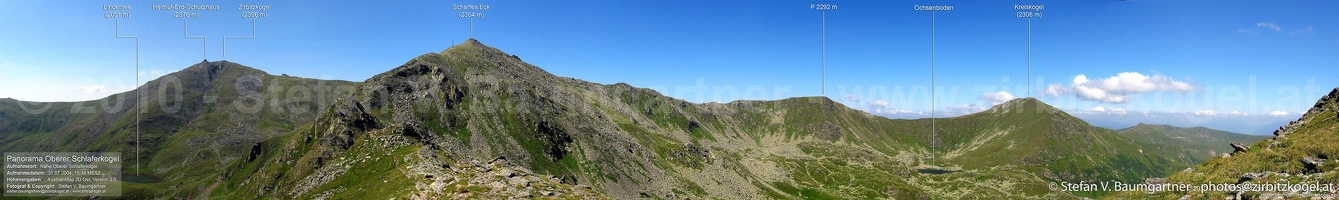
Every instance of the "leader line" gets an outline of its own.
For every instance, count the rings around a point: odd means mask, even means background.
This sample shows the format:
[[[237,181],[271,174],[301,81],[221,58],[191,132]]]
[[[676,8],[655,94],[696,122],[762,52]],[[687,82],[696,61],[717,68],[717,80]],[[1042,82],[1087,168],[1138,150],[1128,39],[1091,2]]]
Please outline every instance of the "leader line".
[[[189,24],[188,19],[183,19],[184,23],[184,35],[186,39],[198,38],[202,40],[202,57],[206,57],[206,49],[207,45],[206,43],[207,37],[203,36],[190,36],[189,33]]]
[[[255,26],[256,22],[254,18],[253,19],[252,27],[251,31],[251,35],[247,36],[223,36],[222,47],[222,54],[225,58],[226,56],[226,44],[227,39],[231,38],[238,39],[251,39],[255,38]]]
[[[135,127],[135,143],[136,163],[135,161],[136,175],[139,175],[140,155],[140,150],[139,146],[140,140],[139,134],[140,130],[140,113],[143,111],[140,105],[141,101],[141,91],[136,88],[136,95],[135,110],[136,114]],[[135,56],[136,64],[135,70],[136,85],[140,84],[139,76],[138,74],[140,70],[139,67],[139,36],[123,36],[119,35],[119,19],[115,20],[114,34],[115,38],[127,38],[134,39],[136,44]]]

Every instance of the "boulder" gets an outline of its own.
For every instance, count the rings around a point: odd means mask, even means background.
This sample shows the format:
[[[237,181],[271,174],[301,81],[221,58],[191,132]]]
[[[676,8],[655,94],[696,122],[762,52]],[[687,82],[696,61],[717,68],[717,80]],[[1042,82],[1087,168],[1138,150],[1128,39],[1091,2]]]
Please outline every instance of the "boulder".
[[[1319,172],[1324,163],[1324,161],[1325,160],[1307,156],[1309,157],[1304,157],[1301,161],[1304,165],[1306,169],[1307,172],[1313,172],[1311,173]]]
[[[262,148],[261,143],[254,143],[251,148],[249,152],[247,157],[246,162],[252,162],[258,158],[262,152]]]
[[[1250,149],[1249,148],[1249,147],[1241,143],[1237,142],[1234,142],[1229,145],[1234,148],[1234,150],[1232,154],[1235,154],[1240,152],[1244,152]]]
[[[1238,183],[1242,183],[1253,180],[1256,180],[1267,177],[1269,175],[1266,173],[1251,173],[1247,172],[1249,173],[1243,173],[1239,178],[1239,179]]]

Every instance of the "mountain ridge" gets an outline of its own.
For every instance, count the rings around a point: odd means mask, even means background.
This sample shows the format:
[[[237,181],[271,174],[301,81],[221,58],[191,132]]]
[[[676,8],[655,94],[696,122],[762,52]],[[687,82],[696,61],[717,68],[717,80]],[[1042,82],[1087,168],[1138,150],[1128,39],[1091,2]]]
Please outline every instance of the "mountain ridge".
[[[624,83],[600,84],[554,75],[473,39],[436,53],[426,53],[361,82],[333,82],[325,100],[300,101],[293,89],[323,83],[318,80],[275,76],[238,64],[223,61],[198,63],[170,77],[191,77],[182,88],[211,88],[198,95],[190,94],[175,102],[201,115],[148,127],[156,132],[146,173],[163,179],[154,183],[128,183],[129,197],[297,198],[520,198],[546,196],[593,198],[963,198],[973,195],[1030,199],[1076,198],[1075,194],[1053,192],[1046,188],[1047,181],[1130,180],[1163,175],[1180,168],[1162,154],[1143,154],[1125,146],[1140,146],[1110,130],[1096,127],[1034,98],[1016,99],[967,116],[937,119],[940,136],[931,137],[930,119],[903,120],[885,118],[845,106],[826,97],[795,97],[768,101],[740,100],[727,103],[692,103]],[[0,148],[18,149],[21,141],[40,141],[57,133],[6,134]],[[170,86],[145,87],[146,93],[159,93]],[[180,167],[183,158],[208,161]],[[33,132],[52,132],[46,129],[18,126]],[[918,169],[946,169],[950,172],[923,172]],[[202,103],[212,94],[217,104]],[[254,112],[242,112],[250,106],[262,106]],[[172,82],[162,77],[154,85]],[[315,110],[298,114],[296,108]],[[144,142],[119,138],[112,141]]]

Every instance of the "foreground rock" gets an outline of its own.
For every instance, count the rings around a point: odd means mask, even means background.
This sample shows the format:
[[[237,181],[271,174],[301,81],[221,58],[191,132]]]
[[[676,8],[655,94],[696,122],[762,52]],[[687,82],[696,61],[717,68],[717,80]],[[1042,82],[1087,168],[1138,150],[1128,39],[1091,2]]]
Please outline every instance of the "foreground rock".
[[[586,186],[563,184],[560,179],[550,176],[541,176],[533,173],[528,169],[514,165],[503,157],[499,158],[484,163],[477,160],[454,163],[449,170],[439,174],[429,174],[422,177],[427,180],[416,184],[419,192],[413,195],[412,199],[526,199],[545,198],[568,199],[610,199]]]
[[[1249,147],[1244,145],[1244,144],[1235,142],[1230,144],[1234,149],[1233,155],[1234,154],[1235,154],[1249,150]]]

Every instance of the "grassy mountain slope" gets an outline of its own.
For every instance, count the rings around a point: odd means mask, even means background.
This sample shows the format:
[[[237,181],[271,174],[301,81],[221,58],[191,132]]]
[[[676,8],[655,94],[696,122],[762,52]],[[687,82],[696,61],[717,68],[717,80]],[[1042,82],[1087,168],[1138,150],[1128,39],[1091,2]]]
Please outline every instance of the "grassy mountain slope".
[[[161,196],[187,196],[199,192],[189,188],[205,188],[225,170],[227,164],[246,157],[248,150],[259,141],[284,134],[314,119],[314,113],[324,112],[318,105],[327,104],[327,97],[349,94],[354,83],[345,81],[331,81],[271,75],[259,70],[225,61],[199,63],[149,82],[136,90],[93,101],[48,103],[26,102],[9,99],[0,100],[0,130],[0,149],[6,152],[23,151],[119,151],[125,160],[123,168],[125,175],[139,174],[146,183],[127,183],[126,197]],[[137,141],[134,108],[136,98],[135,91],[142,91],[142,110]]]
[[[1046,180],[1078,182],[1083,181],[1092,182],[1109,180],[1134,181],[1149,177],[1161,176],[1187,165],[1173,162],[1160,154],[1145,154],[1139,151],[1137,143],[1110,130],[1093,126],[1058,109],[1032,98],[1022,98],[1003,103],[983,112],[941,120],[937,124],[942,142],[948,151],[943,155],[947,161],[960,164],[967,169],[1020,169],[1041,176]],[[1103,193],[1090,193],[1083,196],[1095,196]]]
[[[1284,183],[1339,184],[1339,171],[1335,168],[1339,165],[1334,159],[1339,153],[1339,88],[1335,88],[1327,95],[1318,100],[1316,104],[1300,118],[1277,130],[1272,138],[1246,145],[1246,150],[1232,153],[1227,157],[1214,158],[1192,168],[1166,177],[1165,183],[1203,184],[1266,183]],[[1175,198],[1188,197],[1200,199],[1232,197],[1257,198],[1264,193],[1283,194],[1299,194],[1295,192],[1253,192],[1192,191],[1194,192],[1175,191],[1171,192],[1158,192],[1152,194],[1129,192],[1114,197],[1143,198]],[[1336,194],[1333,192],[1320,192],[1315,194]]]

